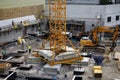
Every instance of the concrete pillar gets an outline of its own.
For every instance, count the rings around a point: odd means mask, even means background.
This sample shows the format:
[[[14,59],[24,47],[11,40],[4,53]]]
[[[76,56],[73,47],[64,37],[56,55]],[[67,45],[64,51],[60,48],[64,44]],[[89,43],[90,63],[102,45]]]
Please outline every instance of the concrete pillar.
[[[104,41],[104,33],[101,33],[101,41]]]
[[[117,0],[112,0],[113,4],[115,4],[115,1]]]

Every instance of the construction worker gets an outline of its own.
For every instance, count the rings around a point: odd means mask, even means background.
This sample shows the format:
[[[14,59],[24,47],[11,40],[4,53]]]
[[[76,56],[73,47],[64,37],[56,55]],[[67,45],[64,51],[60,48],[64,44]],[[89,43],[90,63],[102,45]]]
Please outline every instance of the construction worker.
[[[41,29],[40,25],[38,28],[39,33],[40,35]]]
[[[66,73],[64,76],[64,80],[68,80],[67,75]]]
[[[31,52],[31,46],[29,44],[28,47],[29,55]]]
[[[12,25],[14,28],[15,25],[13,19],[12,21]]]

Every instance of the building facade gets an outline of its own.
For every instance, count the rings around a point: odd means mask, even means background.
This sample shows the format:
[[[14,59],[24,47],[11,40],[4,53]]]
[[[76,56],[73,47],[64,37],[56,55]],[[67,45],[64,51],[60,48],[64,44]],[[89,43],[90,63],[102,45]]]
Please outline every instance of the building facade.
[[[80,21],[84,21],[85,23],[85,30],[88,31],[92,28],[90,27],[99,26],[111,26],[120,25],[120,8],[119,10],[120,4],[113,4],[111,5],[67,5],[67,19],[77,20]]]
[[[76,21],[81,23],[81,21],[84,22],[84,30],[86,31],[90,31],[93,27],[98,26],[109,26],[113,27],[117,25],[120,25],[120,8],[119,10],[120,4],[116,4],[102,5],[90,5],[84,4],[80,5],[82,4],[77,5],[73,4],[67,4],[66,7],[66,12],[67,22]],[[45,8],[47,8],[46,11],[47,12],[46,15],[48,15],[48,6]],[[78,25],[79,27],[81,26],[79,25]]]

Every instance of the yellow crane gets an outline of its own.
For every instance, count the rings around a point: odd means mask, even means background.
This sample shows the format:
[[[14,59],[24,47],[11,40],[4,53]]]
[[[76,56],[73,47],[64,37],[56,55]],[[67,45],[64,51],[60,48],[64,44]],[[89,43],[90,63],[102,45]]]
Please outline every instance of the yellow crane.
[[[80,60],[84,59],[83,58],[82,56],[81,58],[79,51],[77,50],[76,49],[70,40],[67,38],[66,33],[66,0],[49,0],[49,23],[50,31],[50,35],[48,39],[50,43],[50,50],[54,51],[53,52],[52,56],[52,60],[50,60],[50,61],[46,59],[42,56],[41,55],[41,59],[42,59],[48,63],[52,66],[58,64],[66,63],[70,64],[75,61]],[[55,61],[55,57],[60,54],[62,54],[62,52],[66,52],[67,41],[70,44],[75,51],[77,56],[61,60]],[[42,48],[44,48],[45,44],[47,41],[44,41],[42,45]]]

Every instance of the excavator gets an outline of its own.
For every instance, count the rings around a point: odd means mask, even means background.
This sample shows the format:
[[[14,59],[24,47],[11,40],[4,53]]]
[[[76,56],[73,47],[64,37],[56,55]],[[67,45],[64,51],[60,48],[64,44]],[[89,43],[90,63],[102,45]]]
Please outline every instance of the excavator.
[[[101,33],[107,32],[108,33],[113,33],[112,44],[109,51],[113,51],[116,46],[116,43],[120,29],[119,25],[118,27],[117,25],[114,29],[110,29],[112,28],[108,26],[100,26],[96,27],[90,31],[89,37],[88,38],[84,38],[80,40],[80,45],[82,45],[86,48],[88,49],[89,47],[89,51],[91,49],[95,49],[97,52],[97,50],[100,51],[102,50],[103,53],[105,50],[105,46],[99,45],[99,43],[98,34]]]
[[[113,52],[116,46],[116,41],[117,41],[120,30],[120,27],[118,25],[114,30],[113,35],[112,44],[110,48],[110,53],[112,50]]]

